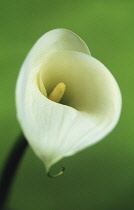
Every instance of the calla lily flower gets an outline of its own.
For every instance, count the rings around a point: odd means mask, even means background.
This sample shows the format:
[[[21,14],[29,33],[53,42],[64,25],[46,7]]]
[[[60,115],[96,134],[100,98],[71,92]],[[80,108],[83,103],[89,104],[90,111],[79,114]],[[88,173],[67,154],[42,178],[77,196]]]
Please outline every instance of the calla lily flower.
[[[25,136],[35,153],[44,162],[47,172],[52,165],[64,157],[70,156],[94,144],[103,138],[114,128],[118,121],[121,109],[121,94],[117,83],[108,69],[99,61],[92,56],[87,46],[81,38],[71,31],[64,29],[55,29],[45,34],[38,40],[29,53],[23,64],[18,78],[16,90],[16,96],[17,116]]]

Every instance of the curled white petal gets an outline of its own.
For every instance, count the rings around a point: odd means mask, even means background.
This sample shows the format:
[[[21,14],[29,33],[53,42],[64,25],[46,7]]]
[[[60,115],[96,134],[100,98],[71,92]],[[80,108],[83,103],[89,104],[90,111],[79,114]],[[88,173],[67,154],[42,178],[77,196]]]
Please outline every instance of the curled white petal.
[[[119,88],[114,78],[106,67],[100,62],[91,56],[86,44],[75,34],[65,29],[58,29],[47,33],[37,42],[29,54],[21,69],[17,84],[16,92],[17,94],[17,108],[18,118],[22,127],[23,131],[35,153],[43,160],[48,171],[52,164],[64,157],[72,155],[81,150],[99,141],[113,129],[119,119],[121,107],[121,96]],[[56,103],[48,99],[47,96],[59,82],[64,82],[66,85],[66,90],[62,100],[62,104]]]

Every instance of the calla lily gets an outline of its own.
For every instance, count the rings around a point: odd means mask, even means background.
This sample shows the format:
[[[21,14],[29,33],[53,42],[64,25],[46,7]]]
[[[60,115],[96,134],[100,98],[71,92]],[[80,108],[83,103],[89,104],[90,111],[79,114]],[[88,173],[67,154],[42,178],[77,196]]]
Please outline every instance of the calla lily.
[[[23,131],[29,143],[36,154],[44,163],[48,172],[52,165],[64,157],[72,155],[97,142],[107,135],[116,125],[120,115],[121,107],[121,96],[119,88],[114,78],[108,69],[98,60],[91,56],[89,49],[82,39],[72,32],[65,29],[55,29],[42,36],[32,48],[23,64],[17,81],[16,96],[17,116]],[[60,99],[62,101],[58,103]]]

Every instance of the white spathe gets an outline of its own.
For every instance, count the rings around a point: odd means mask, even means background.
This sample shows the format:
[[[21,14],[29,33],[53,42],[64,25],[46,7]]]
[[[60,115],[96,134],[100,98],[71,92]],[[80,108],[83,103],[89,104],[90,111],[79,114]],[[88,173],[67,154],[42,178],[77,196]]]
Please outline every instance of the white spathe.
[[[52,165],[64,157],[72,155],[81,150],[99,141],[111,131],[115,126],[119,118],[121,109],[121,96],[119,88],[114,78],[107,68],[99,61],[92,57],[86,45],[77,35],[70,31],[65,29],[56,29],[47,33],[40,38],[29,53],[22,67],[18,78],[16,90],[16,96],[17,116],[25,136],[36,154],[44,163],[48,172]],[[62,100],[62,104],[53,102],[47,98],[47,94],[49,94],[59,82],[64,82],[66,86],[66,90]]]

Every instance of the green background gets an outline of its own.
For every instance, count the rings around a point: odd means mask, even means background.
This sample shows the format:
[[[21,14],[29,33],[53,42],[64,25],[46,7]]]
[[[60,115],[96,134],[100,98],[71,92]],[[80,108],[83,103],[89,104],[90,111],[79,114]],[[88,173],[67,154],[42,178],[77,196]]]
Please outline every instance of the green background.
[[[56,28],[66,28],[71,30],[80,36],[87,44],[93,56],[105,64],[115,77],[120,87],[123,98],[123,108],[121,117],[116,129],[103,140],[94,146],[90,147],[74,156],[62,160],[53,167],[52,172],[54,173],[59,170],[61,165],[65,166],[66,170],[63,176],[54,179],[50,179],[46,176],[44,167],[42,163],[34,154],[30,148],[28,148],[18,172],[11,194],[9,205],[13,210],[102,210],[134,210],[134,204],[134,130],[133,126],[134,108],[133,88],[134,84],[134,1],[106,1],[70,0],[66,1],[62,0],[32,0],[23,1],[15,0],[8,1],[0,0],[0,170],[9,151],[21,129],[16,119],[15,103],[14,101],[15,95],[14,93],[17,76],[21,65],[28,52],[35,42],[41,35],[50,30]]]

